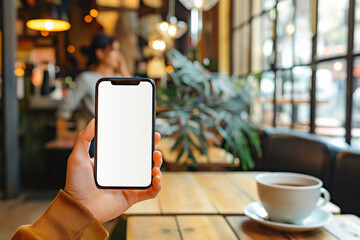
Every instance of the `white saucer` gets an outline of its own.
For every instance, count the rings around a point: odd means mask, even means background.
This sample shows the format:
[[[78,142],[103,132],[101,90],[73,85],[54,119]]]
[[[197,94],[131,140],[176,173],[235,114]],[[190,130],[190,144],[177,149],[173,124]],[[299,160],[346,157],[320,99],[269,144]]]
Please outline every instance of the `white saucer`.
[[[268,227],[282,231],[293,232],[298,232],[307,231],[322,227],[327,224],[332,220],[333,216],[332,214],[320,208],[316,208],[310,216],[304,220],[302,224],[295,224],[275,222],[270,220],[266,219],[267,214],[260,201],[256,201],[258,202],[253,202],[247,205],[244,210],[245,215],[257,222]]]

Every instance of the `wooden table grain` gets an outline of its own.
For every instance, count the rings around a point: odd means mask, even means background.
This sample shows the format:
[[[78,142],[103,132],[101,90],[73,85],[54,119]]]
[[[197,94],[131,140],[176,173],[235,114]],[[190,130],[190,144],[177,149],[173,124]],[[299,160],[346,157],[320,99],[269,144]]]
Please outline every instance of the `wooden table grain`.
[[[353,215],[340,215],[340,208],[330,203],[323,208],[335,214],[333,221],[321,228],[309,232],[295,233],[283,232],[266,227],[255,222],[244,216],[243,210],[247,204],[259,200],[256,187],[255,177],[263,172],[163,172],[163,188],[156,198],[136,204],[123,214],[122,219],[126,221],[126,239],[130,240],[151,239],[187,240],[198,239],[231,239],[260,239],[339,239],[360,240],[360,219]]]
[[[163,185],[162,189],[156,198],[136,204],[123,214],[124,216],[139,215],[169,215],[186,214],[188,215],[199,214],[206,215],[204,214],[237,215],[244,215],[243,210],[247,204],[259,200],[257,192],[255,178],[260,172],[163,172]],[[340,208],[330,202],[323,208],[335,214],[340,214]]]
[[[230,240],[237,240],[237,238],[230,226],[222,216],[210,215],[185,215],[180,216],[133,216],[128,218],[126,238],[128,240],[144,240],[142,239],[153,240],[164,239],[169,240],[176,239],[189,240],[199,240],[203,239],[219,240],[225,239]]]
[[[126,239],[129,240],[144,240],[142,239],[167,240],[172,239],[177,240],[181,239],[177,224],[174,217],[170,216],[149,216],[145,217],[129,217],[127,220]]]
[[[360,219],[354,215],[335,215],[332,221],[328,224],[321,228],[316,229],[311,231],[294,233],[295,232],[283,232],[266,227],[259,224],[251,220],[245,216],[229,216],[225,217],[227,221],[239,239],[260,239],[258,240],[267,239],[288,239],[308,239],[331,240],[335,239],[352,240],[360,240]]]
[[[234,240],[238,239],[243,240],[262,240],[271,239],[298,240],[302,239],[333,240],[339,239],[348,240],[360,240],[360,219],[353,215],[336,215],[330,223],[323,227],[311,231],[303,232],[283,232],[266,227],[255,222],[244,216],[199,215],[178,215],[174,216],[132,216],[128,218],[126,240],[159,239],[176,240],[180,239],[185,240],[218,240],[223,239],[230,240]]]
[[[194,176],[194,174],[186,172],[179,173],[163,173],[163,188],[158,195],[159,200],[161,208],[163,214],[192,214],[196,213],[203,214],[214,214],[218,213],[211,201]]]

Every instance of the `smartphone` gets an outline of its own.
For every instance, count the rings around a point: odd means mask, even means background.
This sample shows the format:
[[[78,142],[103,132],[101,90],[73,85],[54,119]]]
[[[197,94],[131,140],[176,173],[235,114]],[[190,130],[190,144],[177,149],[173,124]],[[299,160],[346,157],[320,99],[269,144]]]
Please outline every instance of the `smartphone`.
[[[107,189],[146,189],[152,186],[153,153],[154,149],[155,97],[155,84],[153,80],[146,78],[101,78],[96,84],[96,88],[95,97],[96,101],[95,118],[95,143],[94,172],[95,182],[98,188]]]

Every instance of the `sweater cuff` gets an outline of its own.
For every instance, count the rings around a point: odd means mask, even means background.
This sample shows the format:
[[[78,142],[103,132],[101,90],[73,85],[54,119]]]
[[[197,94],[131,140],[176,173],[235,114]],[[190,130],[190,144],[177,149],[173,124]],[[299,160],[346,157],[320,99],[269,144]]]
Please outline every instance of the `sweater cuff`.
[[[46,211],[32,226],[35,229],[43,229],[50,234],[48,239],[57,239],[53,236],[62,236],[58,239],[77,239],[85,237],[85,239],[106,239],[108,236],[108,232],[86,207],[76,200],[63,190],[62,189]]]

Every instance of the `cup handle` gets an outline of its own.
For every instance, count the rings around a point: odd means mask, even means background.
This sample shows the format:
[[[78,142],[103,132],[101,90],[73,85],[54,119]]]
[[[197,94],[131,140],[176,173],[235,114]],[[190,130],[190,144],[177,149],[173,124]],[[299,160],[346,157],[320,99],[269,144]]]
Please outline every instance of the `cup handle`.
[[[318,204],[318,207],[322,207],[327,204],[330,200],[330,194],[325,188],[321,188],[320,190],[320,194],[322,194],[324,198],[324,201],[322,203]]]

